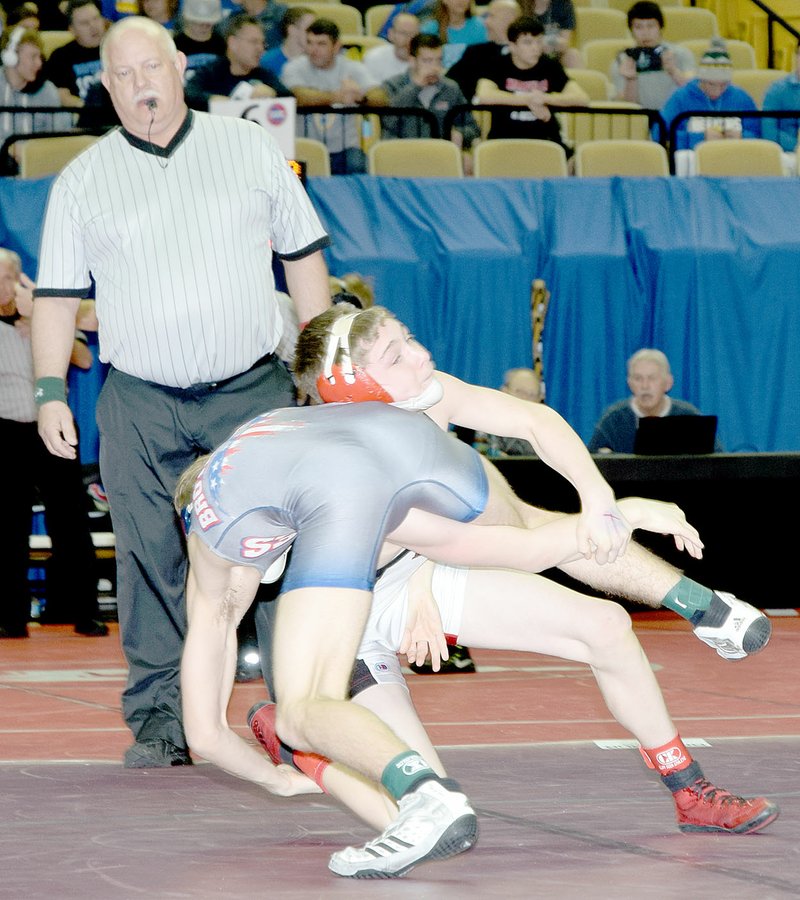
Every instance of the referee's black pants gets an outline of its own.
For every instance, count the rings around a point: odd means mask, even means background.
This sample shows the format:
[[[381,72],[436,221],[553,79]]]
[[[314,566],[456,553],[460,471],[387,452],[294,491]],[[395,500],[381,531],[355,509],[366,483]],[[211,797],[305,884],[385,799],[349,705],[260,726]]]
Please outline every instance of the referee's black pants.
[[[28,579],[31,508],[38,488],[39,496],[45,507],[45,525],[52,544],[52,554],[46,565],[45,619],[50,622],[87,623],[98,616],[96,565],[80,459],[69,460],[50,454],[38,434],[37,424],[0,419],[0,443],[8,459],[13,461],[4,484],[3,537],[0,543],[0,624],[14,631],[23,630],[29,620],[31,597]]]
[[[137,741],[164,739],[183,749],[186,745],[182,724],[179,682],[180,659],[186,628],[184,585],[186,570],[185,546],[181,527],[172,505],[172,495],[179,475],[194,459],[218,446],[240,425],[264,411],[294,405],[294,389],[288,370],[278,358],[271,355],[240,375],[217,384],[178,389],[153,384],[111,368],[97,402],[97,421],[100,433],[100,471],[109,502],[116,543],[118,612],[122,646],[130,669],[122,700],[123,715]]]

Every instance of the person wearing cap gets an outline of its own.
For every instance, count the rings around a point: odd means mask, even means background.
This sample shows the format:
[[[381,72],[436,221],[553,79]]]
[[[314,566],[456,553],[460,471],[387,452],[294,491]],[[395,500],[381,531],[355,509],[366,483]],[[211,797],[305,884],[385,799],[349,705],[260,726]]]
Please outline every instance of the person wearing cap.
[[[757,107],[751,96],[744,90],[732,84],[732,64],[723,39],[714,38],[701,59],[697,77],[675,92],[660,111],[667,129],[681,112],[695,112],[700,114],[684,120],[677,127],[675,141],[677,174],[694,174],[693,155],[687,156],[683,151],[691,150],[703,140],[759,138],[761,134],[758,119],[735,116],[720,116],[719,113],[756,111]],[[701,115],[707,111],[710,115]]]
[[[628,26],[636,45],[621,51],[612,64],[610,73],[617,99],[637,103],[648,109],[660,109],[677,89],[687,83],[692,76],[695,65],[692,53],[680,45],[667,43],[663,39],[664,16],[658,3],[642,1],[633,4],[627,13]]]
[[[221,22],[223,17],[221,0],[184,0],[173,37],[177,50],[187,56],[187,79],[199,67],[213,62],[225,55],[225,42],[222,36],[216,32],[214,26]]]

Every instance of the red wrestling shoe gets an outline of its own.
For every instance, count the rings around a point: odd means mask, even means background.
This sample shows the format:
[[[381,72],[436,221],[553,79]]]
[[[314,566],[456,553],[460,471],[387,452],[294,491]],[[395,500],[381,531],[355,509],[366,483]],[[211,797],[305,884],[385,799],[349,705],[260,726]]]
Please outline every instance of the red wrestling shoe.
[[[276,705],[268,701],[261,701],[253,706],[248,713],[247,720],[254,737],[265,750],[275,765],[285,764],[293,765],[293,750],[281,742],[277,735],[275,725],[275,717]]]
[[[679,829],[683,832],[718,832],[740,834],[748,834],[764,828],[778,817],[779,807],[765,798],[743,798],[717,787],[705,779],[698,779],[694,784],[673,794],[675,802]]]

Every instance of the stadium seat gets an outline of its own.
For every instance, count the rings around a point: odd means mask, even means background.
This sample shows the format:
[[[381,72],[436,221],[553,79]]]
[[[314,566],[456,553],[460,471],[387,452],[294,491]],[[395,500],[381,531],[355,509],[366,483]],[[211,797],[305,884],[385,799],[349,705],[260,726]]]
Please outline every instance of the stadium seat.
[[[53,50],[66,44],[74,39],[74,35],[68,30],[46,30],[38,32],[43,44],[45,60],[49,57]]]
[[[311,138],[297,137],[295,141],[295,159],[306,163],[306,176],[331,176],[329,153],[326,146],[320,141]]]
[[[663,36],[665,40],[674,43],[694,39],[704,38],[709,40],[713,37],[718,35],[718,22],[715,14],[709,10],[699,7],[674,7],[663,10],[664,20]]]
[[[702,141],[695,149],[697,174],[709,176],[741,176],[745,177],[776,176],[784,176],[780,145],[771,141],[756,139],[734,140]]]
[[[306,3],[293,1],[288,5],[308,7],[317,17],[328,19],[335,22],[339,28],[340,32],[355,35],[364,35],[364,21],[360,10],[353,6],[336,2],[327,3],[323,2],[312,2]]]
[[[395,9],[394,4],[379,4],[369,7],[365,10],[364,15],[365,34],[370,35],[378,35],[383,27],[389,15]]]
[[[613,89],[610,80],[607,75],[594,69],[587,69],[569,68],[566,70],[570,79],[576,82],[587,94],[591,100],[604,101],[610,99]]]
[[[48,136],[26,138],[15,143],[16,158],[19,166],[19,175],[24,178],[35,178],[57,174],[69,162],[83,150],[98,140],[99,135],[87,135]]]
[[[775,69],[742,69],[733,71],[733,84],[743,89],[752,97],[759,109],[761,109],[766,91],[774,82],[787,76],[787,72]]]
[[[745,41],[737,40],[726,40],[726,48],[734,69],[753,69],[757,67],[755,51],[752,45]],[[709,47],[710,39],[706,38],[698,38],[679,42],[683,46],[690,50],[693,54],[697,63]]]
[[[575,158],[575,172],[577,176],[588,177],[631,176],[669,176],[669,163],[667,153],[663,146],[655,142],[643,140],[598,140],[584,143],[577,148]]]
[[[566,177],[568,173],[566,153],[562,146],[552,141],[531,139],[495,139],[481,142],[476,147],[473,154],[473,169],[475,177],[510,178],[529,178]]]
[[[626,15],[617,10],[597,8],[577,7],[575,11],[576,25],[574,35],[575,46],[581,49],[587,42],[602,39],[624,39],[629,37]]]
[[[625,38],[609,38],[592,40],[582,46],[581,51],[586,68],[601,72],[609,78],[611,66],[619,53],[626,48],[634,46],[634,40],[629,36]]]
[[[396,140],[383,140],[376,143],[368,150],[368,171],[370,175],[407,177],[464,177],[460,149],[451,141],[439,138],[412,138]]]

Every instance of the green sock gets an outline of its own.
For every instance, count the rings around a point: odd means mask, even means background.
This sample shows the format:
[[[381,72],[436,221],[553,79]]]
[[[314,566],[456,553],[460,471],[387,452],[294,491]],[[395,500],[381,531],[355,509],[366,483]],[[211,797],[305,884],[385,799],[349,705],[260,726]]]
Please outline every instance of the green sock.
[[[684,576],[682,576],[675,586],[666,594],[662,601],[662,605],[695,624],[702,618],[703,614],[710,606],[713,596],[711,589],[705,587]]]
[[[436,774],[419,754],[410,750],[402,753],[395,757],[385,768],[381,777],[381,783],[395,800],[398,800],[415,787],[420,781],[438,777]]]

